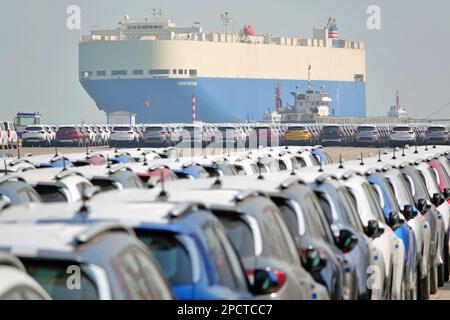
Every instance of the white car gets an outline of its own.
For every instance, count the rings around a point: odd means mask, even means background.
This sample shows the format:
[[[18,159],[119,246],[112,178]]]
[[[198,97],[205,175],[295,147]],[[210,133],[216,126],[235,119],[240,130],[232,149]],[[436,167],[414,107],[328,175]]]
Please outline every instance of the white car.
[[[14,124],[10,121],[6,121],[4,122],[5,132],[6,130],[8,145],[7,143],[8,149],[17,148],[18,141],[18,137],[16,129]]]
[[[5,129],[4,123],[2,122],[0,122],[0,145],[1,149],[7,149],[8,146],[7,133]]]
[[[53,127],[48,125],[44,125],[44,127],[48,135],[50,142],[51,145],[54,145],[56,140],[56,132],[53,128]]]
[[[396,126],[391,130],[390,137],[390,145],[391,147],[400,146],[407,145],[405,144],[413,145],[415,144],[417,139],[416,134],[412,128],[412,127],[405,125],[398,125],[400,126]]]
[[[368,228],[371,223],[376,221],[380,227],[384,230],[383,234],[373,240],[373,245],[382,253],[385,267],[384,273],[387,280],[385,285],[390,292],[390,297],[395,300],[399,300],[403,298],[403,273],[405,265],[405,246],[401,239],[397,237],[389,226],[385,223],[385,219],[376,194],[375,192],[364,177],[357,175],[348,176],[342,175],[342,182],[348,189],[352,195],[364,227]],[[377,271],[381,274],[382,270]]]
[[[50,300],[51,298],[39,284],[27,274],[23,264],[16,258],[10,255],[2,254],[0,256],[0,300]]]
[[[47,147],[51,146],[51,136],[46,130],[44,125],[30,125],[32,126],[27,126],[22,134],[22,146],[27,147],[42,146]]]
[[[114,126],[110,135],[109,142],[110,147],[117,147],[122,146],[137,147],[140,142],[139,135],[136,131],[134,127],[130,125],[122,125],[120,126]]]

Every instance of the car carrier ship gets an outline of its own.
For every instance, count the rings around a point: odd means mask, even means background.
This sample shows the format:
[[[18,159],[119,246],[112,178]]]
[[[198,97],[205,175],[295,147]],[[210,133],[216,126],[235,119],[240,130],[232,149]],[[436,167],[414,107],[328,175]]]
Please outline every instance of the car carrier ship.
[[[273,102],[273,91],[277,86],[283,94],[280,100],[287,101],[292,91],[325,90],[330,98],[329,109],[330,116],[362,117],[366,116],[366,67],[364,42],[341,40],[334,17],[330,18],[326,26],[313,29],[313,38],[285,37],[256,34],[252,26],[247,25],[237,32],[232,31],[229,13],[222,14],[225,32],[206,33],[199,22],[190,27],[177,27],[171,19],[163,18],[159,10],[154,10],[154,19],[133,20],[128,16],[124,17],[117,28],[109,30],[94,29],[89,36],[82,36],[79,46],[79,75],[81,84],[99,108],[108,114],[125,113],[136,115],[136,121],[143,123],[168,122],[189,122],[193,120],[191,103],[195,97],[195,119],[207,122],[233,122],[262,120],[268,106]],[[308,82],[308,72],[313,69],[313,81]]]

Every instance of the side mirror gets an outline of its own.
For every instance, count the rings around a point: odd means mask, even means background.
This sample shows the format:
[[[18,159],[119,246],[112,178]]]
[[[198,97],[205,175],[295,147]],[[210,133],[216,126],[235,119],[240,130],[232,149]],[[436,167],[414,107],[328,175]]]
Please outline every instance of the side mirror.
[[[432,199],[432,203],[437,207],[444,203],[445,201],[445,200],[444,196],[440,193],[434,193]]]
[[[355,247],[358,242],[358,240],[354,233],[348,230],[344,229],[340,231],[339,236],[337,239],[337,245],[340,250],[344,253],[347,253],[351,251]]]
[[[281,271],[276,269],[272,270],[257,269],[253,271],[253,283],[251,287],[253,295],[265,295],[277,292],[282,288],[286,281],[286,274]]]
[[[0,195],[0,211],[9,207],[13,204],[12,203],[9,197],[2,195]]]
[[[445,188],[443,192],[443,196],[444,196],[446,200],[450,200],[450,188]]]
[[[309,272],[319,272],[325,267],[327,263],[327,259],[321,256],[320,252],[317,249],[310,247],[308,248],[301,248],[299,249],[299,253],[301,258],[303,267]]]
[[[388,221],[388,225],[394,230],[398,229],[403,223],[405,221],[401,219],[399,212],[395,211],[390,213]]]
[[[384,229],[380,227],[378,221],[374,220],[370,220],[372,221],[369,221],[367,227],[364,228],[367,236],[373,239],[380,237],[384,232]]]
[[[414,209],[412,205],[405,205],[403,211],[403,215],[408,221],[412,219],[417,216],[417,212]]]
[[[419,199],[417,203],[417,208],[421,213],[422,211],[422,213],[426,211],[428,206],[428,203],[426,199]]]
[[[83,192],[82,197],[83,202],[91,200],[95,195],[101,192],[101,188],[97,186],[92,187],[88,188]]]

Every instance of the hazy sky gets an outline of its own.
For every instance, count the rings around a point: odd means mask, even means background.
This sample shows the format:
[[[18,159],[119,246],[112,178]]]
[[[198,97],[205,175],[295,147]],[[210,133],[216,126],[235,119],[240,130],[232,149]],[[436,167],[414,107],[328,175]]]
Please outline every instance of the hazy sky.
[[[19,111],[42,111],[45,121],[58,123],[77,122],[83,119],[89,122],[104,121],[105,117],[97,108],[78,82],[78,41],[81,34],[87,34],[92,26],[115,27],[125,13],[133,17],[143,17],[150,14],[149,8],[161,7],[167,17],[172,17],[178,25],[190,25],[195,21],[201,21],[206,31],[221,31],[220,13],[230,11],[237,27],[251,23],[259,34],[268,32],[274,35],[312,37],[312,26],[323,27],[330,15],[336,16],[341,38],[365,41],[367,50],[367,107],[369,115],[384,115],[393,103],[395,90],[400,89],[403,104],[407,106],[410,114],[419,117],[428,115],[434,110],[450,101],[450,45],[448,33],[450,29],[450,0],[411,1],[407,0],[280,0],[276,1],[256,0],[228,0],[224,1],[208,0],[159,0],[0,0],[0,40],[0,119],[11,119]],[[81,7],[82,30],[73,31],[66,29],[66,8],[73,3]],[[366,24],[367,17],[366,10],[369,5],[378,5],[381,9],[381,31],[368,31]],[[450,106],[440,116],[450,119]]]

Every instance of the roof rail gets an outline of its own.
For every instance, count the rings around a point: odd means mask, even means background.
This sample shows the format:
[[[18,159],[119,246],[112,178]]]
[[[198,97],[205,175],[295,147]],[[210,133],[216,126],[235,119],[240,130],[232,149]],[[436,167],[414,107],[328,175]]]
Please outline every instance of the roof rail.
[[[117,166],[119,167],[112,168],[107,172],[110,174],[114,174],[121,171],[130,172],[134,172],[130,167],[124,166]]]
[[[280,184],[279,188],[282,190],[286,190],[287,189],[295,184],[297,184],[306,185],[305,181],[300,178],[290,178]]]
[[[114,231],[124,232],[130,234],[134,234],[134,232],[129,228],[121,224],[115,223],[106,222],[102,223],[98,223],[90,225],[88,229],[83,231],[74,237],[74,244],[79,245],[84,244],[90,241],[104,233],[109,232],[116,232]]]
[[[1,176],[0,179],[0,184],[14,180],[15,180],[26,183],[26,179],[19,175],[13,174],[11,175]]]
[[[315,179],[316,183],[321,184],[328,180],[338,180],[336,176],[335,175],[330,173],[325,173],[327,174],[323,174],[317,178]]]
[[[250,197],[256,196],[269,197],[267,193],[261,191],[255,190],[247,190],[241,192],[233,198],[237,202],[241,202],[245,200]]]
[[[197,203],[193,202],[194,203],[183,203],[179,204],[168,213],[168,218],[173,219],[178,218],[194,210],[205,210],[206,206],[201,203]]]
[[[56,175],[55,178],[57,180],[61,180],[69,177],[73,177],[76,176],[85,178],[85,177],[81,172],[75,171],[62,171]]]
[[[8,163],[8,167],[9,166],[11,167],[21,163],[26,163],[32,165],[32,163],[28,160],[21,158],[20,159],[16,159]]]

